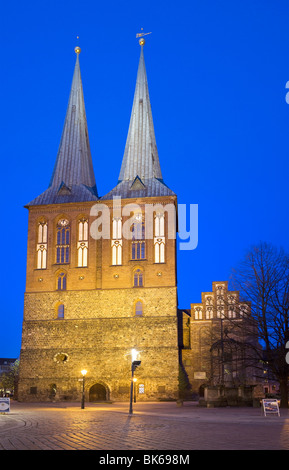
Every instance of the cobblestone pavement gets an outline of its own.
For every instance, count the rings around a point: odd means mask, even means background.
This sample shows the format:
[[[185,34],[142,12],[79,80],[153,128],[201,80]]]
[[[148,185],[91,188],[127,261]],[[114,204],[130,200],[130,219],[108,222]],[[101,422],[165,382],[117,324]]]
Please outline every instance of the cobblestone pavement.
[[[281,411],[281,416],[264,417],[259,408],[201,408],[192,402],[186,402],[183,407],[177,407],[175,403],[134,403],[134,412],[131,417],[128,412],[129,403],[99,404],[87,403],[85,409],[81,410],[79,404],[60,403],[38,404],[25,404],[12,401],[10,413],[0,415],[0,450],[156,450],[160,451],[205,450],[289,450],[289,415],[287,410]]]

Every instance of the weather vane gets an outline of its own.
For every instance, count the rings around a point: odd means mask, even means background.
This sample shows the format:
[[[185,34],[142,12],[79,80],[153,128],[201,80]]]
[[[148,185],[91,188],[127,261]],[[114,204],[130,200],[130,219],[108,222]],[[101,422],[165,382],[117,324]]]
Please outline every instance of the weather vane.
[[[142,47],[145,43],[145,41],[143,37],[144,36],[151,34],[151,32],[146,33],[142,32],[141,33],[137,33],[136,36],[136,38],[141,38],[139,39],[139,43]],[[141,31],[143,31],[143,28],[141,28]]]

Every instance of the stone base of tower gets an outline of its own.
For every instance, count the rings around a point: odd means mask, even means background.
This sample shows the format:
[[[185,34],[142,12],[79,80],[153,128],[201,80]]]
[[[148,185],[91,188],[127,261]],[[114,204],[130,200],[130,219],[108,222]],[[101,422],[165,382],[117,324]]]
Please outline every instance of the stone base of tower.
[[[82,395],[82,379],[76,377],[67,381],[61,380],[56,380],[52,377],[48,379],[30,380],[32,379],[23,379],[18,393],[18,401],[23,402],[77,402],[81,403]],[[112,402],[129,402],[130,398],[130,385],[129,376],[127,381],[121,380],[114,380],[104,378],[90,377],[85,383],[85,403]],[[140,379],[136,382],[133,397],[137,402],[178,400],[178,383],[174,380],[175,384],[163,377],[149,377],[144,380]]]
[[[117,401],[129,401],[130,397],[131,373],[131,364],[129,355],[127,350],[115,350],[99,352],[95,351],[66,349],[67,359],[72,364],[57,363],[51,364],[57,354],[55,350],[37,351],[22,351],[20,361],[22,361],[18,391],[18,400],[24,402],[81,401],[83,383],[81,373],[81,368],[74,365],[81,362],[81,357],[90,356],[90,360],[86,361],[88,370],[84,384],[86,402]],[[137,401],[174,400],[178,399],[178,351],[161,348],[162,352],[151,349],[143,349],[141,353],[143,357],[141,366],[135,371],[134,396]]]
[[[137,400],[178,399],[179,359],[175,288],[148,288],[141,292],[145,308],[142,316],[137,316],[134,311],[134,300],[138,297],[140,289],[133,289],[68,292],[63,293],[62,300],[65,305],[64,318],[58,319],[55,315],[55,306],[59,300],[59,293],[26,293],[20,362],[18,397],[19,401],[79,400],[82,392],[81,370],[86,368],[85,387],[85,394],[88,401],[99,400],[125,401],[129,399],[131,378],[132,348],[137,350],[141,364],[135,371]]]

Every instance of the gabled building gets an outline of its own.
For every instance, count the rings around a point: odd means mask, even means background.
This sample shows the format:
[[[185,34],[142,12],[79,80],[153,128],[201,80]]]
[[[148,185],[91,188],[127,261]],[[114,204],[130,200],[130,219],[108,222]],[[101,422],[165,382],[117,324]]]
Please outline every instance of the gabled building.
[[[239,292],[229,290],[227,281],[212,282],[212,292],[201,292],[201,303],[191,303],[191,309],[179,310],[181,361],[187,377],[186,396],[193,395],[202,395],[204,387],[209,384],[213,386],[238,387],[242,385],[253,385],[257,383],[255,366],[257,365],[257,357],[256,353],[258,348],[257,337],[254,323],[251,318],[250,311],[251,307],[249,302],[240,301]]]

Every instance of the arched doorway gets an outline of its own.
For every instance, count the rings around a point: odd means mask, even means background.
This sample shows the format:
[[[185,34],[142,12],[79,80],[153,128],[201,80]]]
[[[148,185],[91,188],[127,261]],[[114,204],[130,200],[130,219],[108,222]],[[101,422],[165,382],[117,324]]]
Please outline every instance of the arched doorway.
[[[107,394],[105,386],[99,383],[95,384],[89,389],[89,402],[106,401],[107,399]]]

